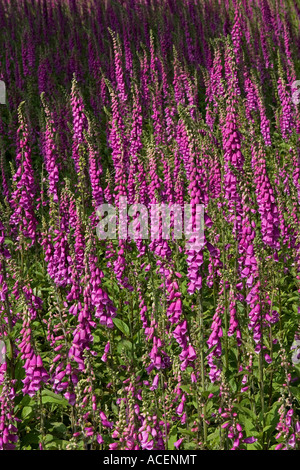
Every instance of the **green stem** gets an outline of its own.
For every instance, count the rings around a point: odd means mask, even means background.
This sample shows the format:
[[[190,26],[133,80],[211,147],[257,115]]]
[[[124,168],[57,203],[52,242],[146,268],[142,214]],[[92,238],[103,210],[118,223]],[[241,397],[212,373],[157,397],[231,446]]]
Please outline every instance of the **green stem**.
[[[202,299],[201,292],[199,292],[197,297],[198,303],[199,318],[200,326],[200,353],[201,375],[201,380],[202,392],[204,395],[205,389],[205,375],[204,352],[204,333],[203,312]],[[206,411],[206,406],[205,402],[202,409],[203,421],[202,419],[203,427],[203,433],[204,447],[206,447],[207,443],[207,434]]]
[[[15,376],[14,352],[14,345],[12,337],[13,327],[11,314],[10,309],[10,305],[8,297],[8,293],[6,291],[5,295],[5,299],[4,301],[7,318],[8,324],[8,328],[10,347],[11,357],[9,362],[10,364],[10,375],[12,380],[14,380]],[[5,282],[7,277],[6,274],[6,264],[5,259],[6,258],[2,257],[2,262],[3,272],[4,282]]]
[[[45,444],[45,421],[42,399],[42,389],[40,389],[39,392],[39,398],[40,416],[40,421],[41,427],[40,426],[41,439],[41,443],[44,450]]]

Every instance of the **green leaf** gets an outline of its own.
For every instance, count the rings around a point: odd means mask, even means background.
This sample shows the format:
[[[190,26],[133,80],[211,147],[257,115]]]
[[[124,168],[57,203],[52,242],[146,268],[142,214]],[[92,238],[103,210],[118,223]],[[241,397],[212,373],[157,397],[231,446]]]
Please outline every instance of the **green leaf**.
[[[114,317],[113,322],[115,325],[125,336],[130,337],[130,330],[128,325],[122,320],[118,318],[115,318]]]
[[[300,389],[297,387],[290,387],[290,389],[295,398],[297,398],[300,402]]]
[[[117,350],[120,355],[122,349],[124,349],[130,352],[132,351],[132,343],[128,340],[122,340],[118,343]]]
[[[241,405],[242,404],[235,404],[234,407],[235,408],[239,411],[242,412],[247,415],[252,419],[254,423],[257,421],[257,416],[253,411],[246,407]]]
[[[26,406],[22,409],[21,417],[22,415],[22,419],[24,419],[28,417],[32,414],[33,410],[32,407]]]
[[[177,435],[177,428],[175,427],[173,427],[170,432],[169,434],[168,445],[168,450],[175,450],[174,443],[178,440]]]
[[[195,435],[190,429],[182,428],[178,428],[178,431],[180,435],[184,435],[192,437],[196,436]]]
[[[2,341],[4,341],[5,345],[5,355],[10,361],[12,358],[12,351],[10,339],[8,334],[7,336],[1,337]]]
[[[24,436],[22,440],[22,444],[28,445],[29,444],[39,444],[40,440],[38,433],[34,432],[30,432]]]
[[[52,425],[51,431],[55,433],[65,434],[67,432],[67,428],[64,423],[58,422],[54,422],[50,424]]]
[[[297,296],[296,296],[289,298],[286,302],[286,303],[297,302],[299,301],[299,297]]]
[[[66,450],[66,448],[69,443],[69,441],[57,439],[51,439],[46,445],[46,450]],[[83,445],[81,442],[78,446],[78,450],[82,449],[83,451]]]
[[[50,390],[44,389],[42,392],[42,402],[43,404],[48,403],[52,403],[57,404],[62,406],[66,406],[68,405],[68,401],[60,395],[59,394],[55,394],[54,392]]]
[[[268,425],[263,428],[263,432],[265,432],[274,427],[272,425]]]
[[[192,392],[191,386],[189,385],[181,385],[180,387],[182,391],[183,391],[189,394]]]
[[[197,447],[195,442],[183,442],[183,449],[186,450],[195,450],[196,448]]]
[[[207,439],[208,441],[215,440],[219,440],[220,438],[220,429],[218,428],[216,428],[215,431],[209,434]]]

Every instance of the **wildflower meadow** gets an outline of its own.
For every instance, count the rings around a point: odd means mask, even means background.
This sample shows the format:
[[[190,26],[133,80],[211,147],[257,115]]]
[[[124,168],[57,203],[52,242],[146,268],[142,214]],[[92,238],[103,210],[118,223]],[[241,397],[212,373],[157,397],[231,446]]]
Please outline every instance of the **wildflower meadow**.
[[[0,0],[0,450],[189,450],[300,450],[300,2],[293,0]]]

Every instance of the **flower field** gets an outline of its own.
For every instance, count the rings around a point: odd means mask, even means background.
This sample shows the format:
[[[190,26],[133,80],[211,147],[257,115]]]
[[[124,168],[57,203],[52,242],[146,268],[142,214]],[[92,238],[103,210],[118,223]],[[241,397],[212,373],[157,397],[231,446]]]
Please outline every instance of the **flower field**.
[[[296,0],[0,0],[0,81],[5,96],[0,105],[0,450],[300,450],[300,3]],[[202,208],[202,243],[194,247],[187,232],[176,237],[177,214],[190,205],[190,227],[197,230],[197,208]],[[169,233],[164,237],[162,213],[158,216],[156,236],[141,237],[141,229],[153,208],[175,207],[180,211],[170,213]],[[115,237],[99,237],[99,224],[103,222],[108,208],[114,208]],[[119,236],[123,200],[131,209],[125,215],[126,236]],[[134,225],[136,236],[126,230]]]

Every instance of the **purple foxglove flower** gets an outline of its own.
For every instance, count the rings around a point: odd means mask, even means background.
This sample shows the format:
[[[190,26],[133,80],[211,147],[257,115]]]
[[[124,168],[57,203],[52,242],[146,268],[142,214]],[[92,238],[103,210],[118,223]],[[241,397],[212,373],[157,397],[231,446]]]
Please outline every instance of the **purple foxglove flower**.
[[[183,438],[178,439],[174,444],[174,447],[177,449],[179,449],[180,446],[183,441]]]
[[[252,437],[245,438],[243,441],[243,442],[248,444],[252,444],[257,441],[257,438],[256,438],[252,436]]]

